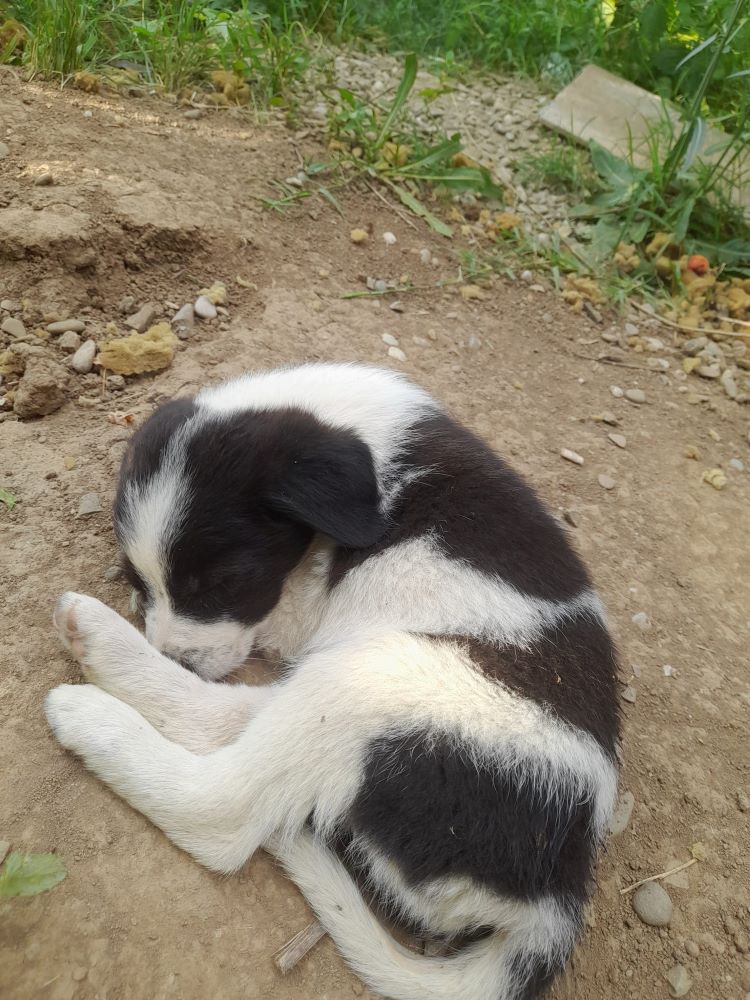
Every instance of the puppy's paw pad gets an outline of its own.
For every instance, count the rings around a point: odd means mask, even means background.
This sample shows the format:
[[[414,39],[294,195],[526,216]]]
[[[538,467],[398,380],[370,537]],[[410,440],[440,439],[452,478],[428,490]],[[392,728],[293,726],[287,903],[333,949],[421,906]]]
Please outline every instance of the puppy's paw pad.
[[[116,612],[94,597],[67,591],[58,600],[53,616],[53,623],[64,646],[85,666],[90,666],[114,651],[118,651],[121,657],[130,644],[145,641],[135,629]]]

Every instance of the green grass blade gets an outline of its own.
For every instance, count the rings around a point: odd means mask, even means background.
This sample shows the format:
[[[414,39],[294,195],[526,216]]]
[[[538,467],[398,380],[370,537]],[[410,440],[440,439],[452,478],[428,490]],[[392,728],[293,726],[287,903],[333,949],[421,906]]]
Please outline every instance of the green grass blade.
[[[389,138],[392,126],[394,121],[406,102],[416,80],[418,62],[416,54],[411,53],[406,56],[403,74],[397,91],[374,147],[378,150]]]
[[[389,181],[388,185],[396,193],[403,204],[408,208],[417,216],[423,219],[434,231],[443,236],[449,238],[453,237],[453,232],[452,228],[432,214],[422,203],[409,192],[401,186]]]

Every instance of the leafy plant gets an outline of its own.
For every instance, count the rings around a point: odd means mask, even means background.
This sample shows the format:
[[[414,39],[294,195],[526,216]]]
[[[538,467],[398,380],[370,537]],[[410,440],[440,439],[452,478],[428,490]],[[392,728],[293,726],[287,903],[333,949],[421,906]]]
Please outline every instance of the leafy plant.
[[[331,145],[350,169],[355,169],[388,186],[408,209],[426,221],[435,231],[445,236],[452,236],[452,229],[425,206],[420,198],[427,185],[453,191],[471,191],[484,196],[501,197],[502,193],[486,169],[472,162],[463,154],[460,136],[456,134],[431,145],[425,143],[405,120],[405,107],[416,80],[418,64],[416,55],[410,53],[405,59],[403,75],[390,105],[384,108],[364,100],[345,88],[337,88],[338,106],[330,115],[329,126],[334,139]]]
[[[10,852],[0,873],[0,899],[22,896],[32,896],[51,889],[65,878],[67,873],[65,866],[61,859],[53,854],[24,854],[17,852]]]

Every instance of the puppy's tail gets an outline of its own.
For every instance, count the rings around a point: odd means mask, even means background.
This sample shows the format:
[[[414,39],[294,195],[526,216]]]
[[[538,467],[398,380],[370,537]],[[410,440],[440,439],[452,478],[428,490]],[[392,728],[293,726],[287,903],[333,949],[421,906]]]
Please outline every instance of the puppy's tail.
[[[392,1000],[532,1000],[540,995],[565,964],[577,936],[580,922],[577,903],[567,908],[559,903],[518,904],[517,915],[506,930],[492,935],[448,958],[423,957],[399,945],[373,915],[347,870],[332,852],[306,831],[291,840],[268,845],[302,891],[345,959],[372,990]]]

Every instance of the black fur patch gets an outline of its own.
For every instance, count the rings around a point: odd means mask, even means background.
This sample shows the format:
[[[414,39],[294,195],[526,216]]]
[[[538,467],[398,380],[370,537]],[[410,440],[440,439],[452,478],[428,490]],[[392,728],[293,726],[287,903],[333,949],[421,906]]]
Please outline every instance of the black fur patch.
[[[467,649],[473,662],[481,672],[526,698],[544,706],[562,720],[591,734],[614,760],[619,730],[619,712],[617,694],[617,653],[607,630],[600,622],[581,614],[554,627],[547,627],[530,648],[526,649],[510,645],[502,647],[494,646],[472,638],[457,638],[457,644]]]
[[[211,415],[188,433],[186,448],[186,484],[189,500],[180,531],[166,554],[167,588],[177,612],[205,622],[226,617],[249,625],[263,619],[278,601],[285,578],[300,561],[316,532],[324,532],[346,546],[373,545],[385,529],[370,449],[353,433],[328,427],[309,414],[287,409],[217,416]],[[123,467],[115,510],[118,533],[126,547],[123,508],[126,484],[146,481],[159,470],[168,442],[180,425],[199,411],[190,400],[170,403],[156,412],[136,435]],[[135,586],[144,589],[144,583],[126,559],[125,568]]]
[[[405,472],[420,468],[426,471],[404,489],[390,513],[391,526],[382,539],[369,550],[337,552],[329,575],[332,587],[368,556],[404,541],[433,531],[447,555],[464,560],[483,573],[498,575],[526,595],[551,599],[571,598],[591,585],[586,570],[568,542],[563,531],[525,481],[476,436],[444,414],[434,414],[415,427],[413,439],[399,460]]]
[[[503,895],[532,901],[549,893],[585,900],[590,881],[594,852],[591,830],[591,804],[587,801],[566,801],[548,797],[546,788],[532,788],[527,775],[476,764],[464,750],[446,738],[413,734],[376,739],[370,746],[363,782],[346,824],[396,862],[407,883],[415,885],[446,876],[467,876]]]

